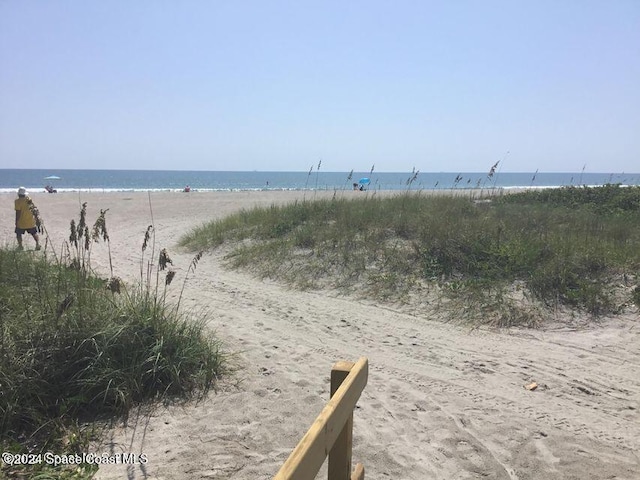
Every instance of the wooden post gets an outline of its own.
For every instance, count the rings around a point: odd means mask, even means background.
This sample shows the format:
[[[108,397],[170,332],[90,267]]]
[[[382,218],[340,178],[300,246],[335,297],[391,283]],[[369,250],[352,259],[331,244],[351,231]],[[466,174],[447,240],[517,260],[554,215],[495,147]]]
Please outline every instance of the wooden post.
[[[353,420],[353,413],[351,413],[328,455],[328,480],[350,480],[351,472],[352,444]],[[330,397],[332,397],[338,389],[355,364],[351,362],[340,361],[335,363],[331,371]]]
[[[348,369],[348,373],[331,398],[275,476],[273,480],[307,480],[315,478],[322,465],[326,459],[328,452],[332,451],[350,418],[352,419],[353,411],[360,396],[367,383],[368,375],[368,361],[366,357],[362,357]],[[336,458],[341,459],[336,465],[344,464],[344,457],[350,464],[351,454],[351,427],[349,427],[348,447],[349,455],[334,457],[334,463]],[[343,365],[337,370],[344,370],[347,366]],[[357,476],[355,480],[362,480],[363,476]],[[351,479],[347,470],[347,480]],[[363,475],[365,471],[361,470],[359,475]],[[355,473],[359,472],[357,467]]]

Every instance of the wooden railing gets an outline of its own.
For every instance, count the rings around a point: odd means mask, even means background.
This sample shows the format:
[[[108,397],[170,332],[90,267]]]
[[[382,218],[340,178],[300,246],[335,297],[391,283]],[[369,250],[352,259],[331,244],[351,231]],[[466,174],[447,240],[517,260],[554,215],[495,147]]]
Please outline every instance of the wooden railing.
[[[351,473],[353,410],[367,382],[368,376],[368,359],[363,357],[355,363],[340,361],[335,364],[331,371],[331,398],[274,478],[274,480],[314,480],[328,454],[328,480],[364,480],[364,468],[362,464],[357,464],[355,470]]]

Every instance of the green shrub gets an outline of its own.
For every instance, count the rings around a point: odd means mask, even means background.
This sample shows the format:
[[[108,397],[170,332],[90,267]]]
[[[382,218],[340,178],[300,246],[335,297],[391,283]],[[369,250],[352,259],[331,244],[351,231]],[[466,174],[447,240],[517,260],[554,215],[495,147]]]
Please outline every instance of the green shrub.
[[[139,285],[128,287],[113,275],[109,281],[96,277],[90,270],[90,250],[97,237],[90,237],[86,228],[78,228],[85,218],[81,214],[81,222],[72,225],[68,255],[63,259],[49,259],[47,251],[41,256],[4,248],[0,252],[0,446],[15,452],[36,452],[54,446],[58,453],[82,453],[69,451],[68,432],[84,422],[116,415],[125,415],[134,404],[151,400],[186,399],[206,393],[218,377],[227,371],[226,360],[219,341],[207,333],[205,316],[194,321],[183,316],[178,307],[165,303],[163,294],[176,273],[170,270],[160,279],[159,271],[171,262],[165,250],[160,251],[158,263],[149,268],[158,273],[155,282],[142,280]],[[28,469],[23,475],[34,475],[34,471]],[[198,254],[189,269],[195,268]],[[164,283],[160,295],[158,283]],[[87,448],[83,442],[77,448]]]
[[[459,284],[463,290],[481,292],[491,285],[494,292],[507,292],[513,284],[523,285],[527,296],[548,306],[565,306],[598,315],[619,311],[618,292],[611,286],[616,275],[637,272],[640,263],[640,211],[633,207],[640,198],[640,189],[611,185],[597,188],[580,187],[534,191],[493,198],[488,202],[476,202],[471,198],[422,195],[418,193],[406,193],[388,197],[368,196],[355,199],[336,198],[311,202],[300,202],[280,207],[256,208],[201,227],[198,234],[187,234],[180,243],[190,249],[214,248],[224,241],[231,245],[242,242],[228,257],[236,267],[249,267],[260,275],[283,280],[297,286],[341,288],[388,300],[407,298],[410,290],[421,284]],[[505,302],[488,302],[507,308],[510,325],[517,320],[507,294]],[[532,324],[528,313],[525,323]]]

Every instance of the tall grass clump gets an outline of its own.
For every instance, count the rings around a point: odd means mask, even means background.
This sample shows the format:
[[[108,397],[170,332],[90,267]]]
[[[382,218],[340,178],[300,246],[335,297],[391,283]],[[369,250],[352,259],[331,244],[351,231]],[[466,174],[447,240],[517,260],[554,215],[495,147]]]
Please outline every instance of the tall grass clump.
[[[351,199],[338,198],[248,210],[203,226],[181,239],[182,246],[196,250],[210,249],[227,243],[230,249],[227,258],[231,266],[250,269],[260,275],[282,280],[303,288],[327,287],[340,289],[388,301],[425,302],[430,293],[448,298],[446,304],[465,315],[481,313],[482,321],[498,325],[535,324],[542,316],[534,312],[564,308],[596,315],[613,314],[623,310],[637,301],[633,291],[640,265],[640,212],[633,207],[640,198],[640,190],[607,186],[589,189],[566,189],[508,195],[481,202],[457,196],[426,196],[420,192],[406,192],[394,196]]]
[[[36,453],[53,449],[57,453],[80,453],[87,451],[88,444],[68,441],[69,433],[77,426],[93,420],[125,415],[134,405],[147,401],[189,399],[205,394],[227,369],[220,341],[206,333],[205,317],[194,321],[185,317],[177,308],[165,302],[165,291],[176,273],[170,269],[151,283],[128,286],[112,274],[107,281],[92,273],[90,260],[92,247],[99,242],[109,244],[105,214],[103,210],[92,228],[87,224],[85,203],[78,221],[72,221],[65,255],[57,261],[5,248],[0,250],[0,442],[5,451]],[[168,254],[163,249],[154,267],[158,270],[167,266]],[[30,477],[38,472],[29,471],[20,473]],[[162,283],[163,294],[158,293],[157,283]],[[5,473],[16,473],[6,466]]]

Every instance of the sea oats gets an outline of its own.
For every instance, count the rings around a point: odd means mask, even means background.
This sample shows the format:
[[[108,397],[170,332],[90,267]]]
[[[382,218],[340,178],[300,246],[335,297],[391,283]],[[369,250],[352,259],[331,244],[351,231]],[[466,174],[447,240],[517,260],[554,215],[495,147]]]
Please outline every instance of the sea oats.
[[[93,241],[97,242],[101,236],[104,241],[109,241],[109,236],[107,231],[106,220],[105,216],[108,209],[104,210],[101,210],[99,216],[94,224],[91,237],[92,237]]]
[[[78,245],[78,238],[76,224],[74,219],[72,219],[70,223],[70,234],[69,239],[70,243],[74,245],[77,249]]]
[[[41,232],[44,225],[44,223],[40,215],[39,209],[38,209],[33,201],[30,197],[27,197],[27,203],[36,223],[36,227],[39,232]]]
[[[79,222],[77,226],[77,233],[78,239],[82,238],[83,235],[85,231],[86,225],[86,212],[87,202],[84,202],[81,209]]]
[[[106,287],[109,290],[113,293],[120,293],[123,282],[122,281],[119,277],[113,276],[108,281]]]
[[[191,270],[195,271],[196,268],[199,261],[202,257],[204,253],[205,252],[201,251],[197,253],[192,260],[190,267]]]
[[[172,264],[173,266],[173,263],[166,249],[167,248],[163,248],[160,253],[159,258],[159,267],[161,271],[166,269],[168,264]]]
[[[153,229],[153,225],[149,225],[146,230],[142,247],[142,249],[143,253],[146,249],[151,236],[151,233]]]

